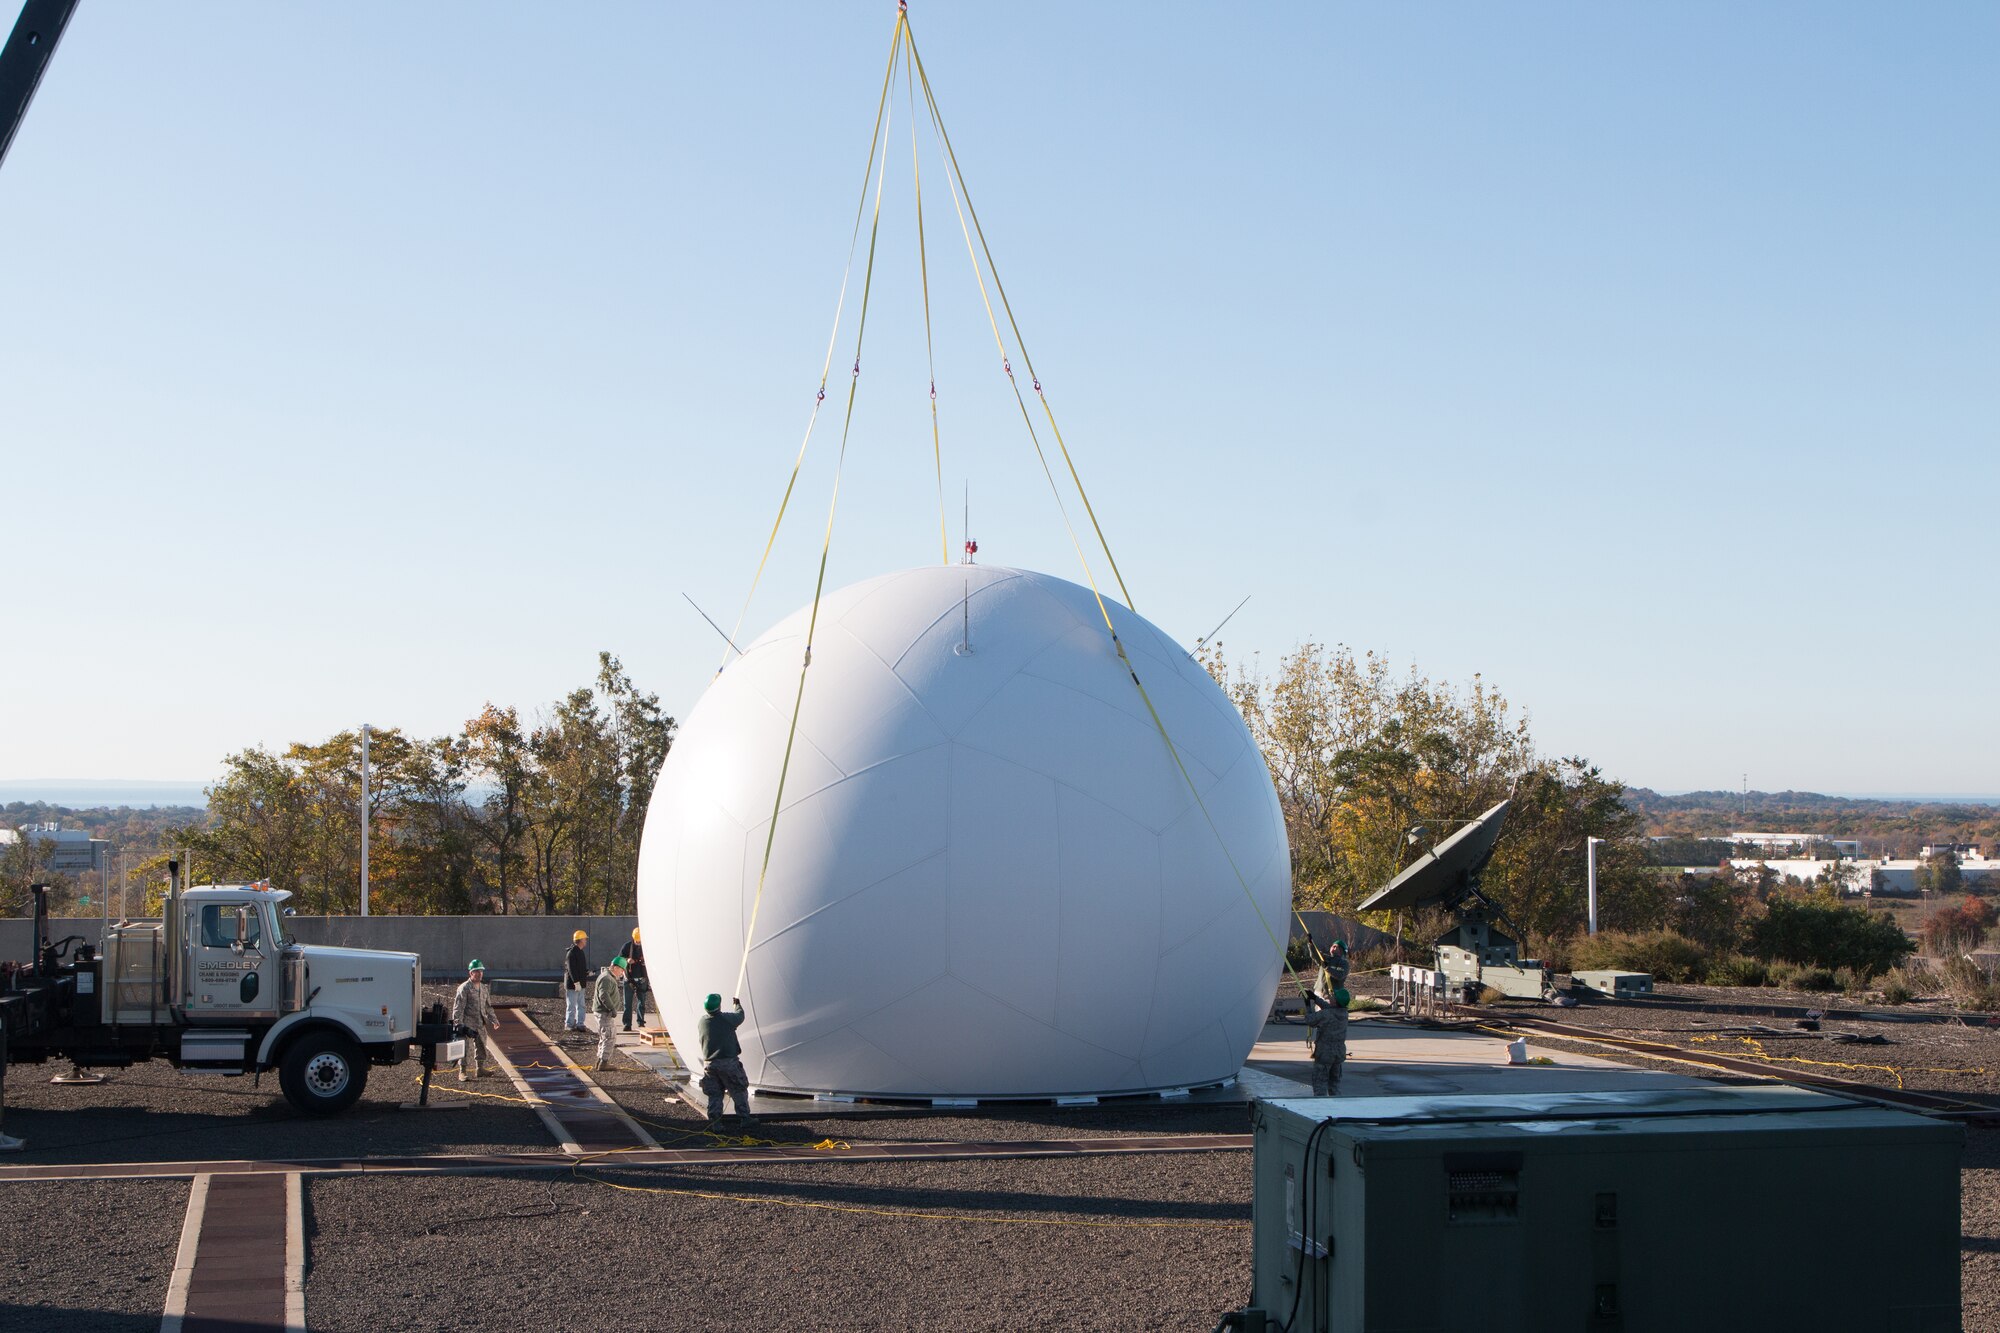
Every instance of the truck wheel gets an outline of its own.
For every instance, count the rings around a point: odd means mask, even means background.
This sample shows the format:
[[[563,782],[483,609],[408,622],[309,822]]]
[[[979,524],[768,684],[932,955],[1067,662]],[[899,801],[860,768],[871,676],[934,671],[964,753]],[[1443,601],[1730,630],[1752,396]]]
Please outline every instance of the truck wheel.
[[[305,1034],[288,1049],[280,1065],[280,1084],[286,1098],[298,1111],[315,1115],[330,1115],[346,1110],[359,1099],[366,1085],[368,1066],[359,1049],[341,1034],[321,1031]]]

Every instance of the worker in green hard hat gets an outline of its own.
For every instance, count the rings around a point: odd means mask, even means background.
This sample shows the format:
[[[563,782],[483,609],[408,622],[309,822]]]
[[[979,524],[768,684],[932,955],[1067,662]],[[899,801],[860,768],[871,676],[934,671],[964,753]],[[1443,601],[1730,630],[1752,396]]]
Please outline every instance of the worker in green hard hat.
[[[699,1086],[707,1097],[707,1115],[711,1123],[721,1120],[725,1091],[735,1103],[739,1119],[746,1124],[756,1119],[750,1112],[747,1073],[741,1059],[741,1044],[736,1032],[746,1017],[741,999],[735,998],[733,1012],[722,1012],[720,994],[710,993],[704,1001],[704,1012],[698,1022],[698,1038],[705,1067]]]
[[[611,1066],[611,1057],[614,1052],[619,1011],[623,1004],[627,960],[622,954],[611,960],[599,973],[594,986],[592,1008],[598,1020],[599,1038],[595,1070],[608,1070]]]
[[[1345,988],[1336,988],[1329,998],[1310,992],[1305,997],[1305,1020],[1311,1029],[1309,1041],[1313,1059],[1312,1082],[1313,1096],[1337,1096],[1347,1052],[1350,994]]]
[[[492,1059],[487,1050],[485,1033],[498,1028],[486,981],[484,964],[479,958],[472,958],[467,965],[468,975],[455,991],[452,1009],[452,1021],[466,1031],[467,1045],[460,1064],[459,1081],[487,1077]]]
[[[1322,957],[1319,975],[1314,989],[1321,999],[1329,999],[1333,992],[1344,985],[1350,973],[1351,965],[1344,941],[1336,937]]]

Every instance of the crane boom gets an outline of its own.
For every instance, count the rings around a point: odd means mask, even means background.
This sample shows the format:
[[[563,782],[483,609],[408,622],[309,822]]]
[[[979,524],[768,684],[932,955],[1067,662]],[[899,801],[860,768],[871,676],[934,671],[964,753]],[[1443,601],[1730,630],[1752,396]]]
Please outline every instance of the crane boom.
[[[5,46],[0,48],[0,165],[4,162],[19,126],[79,0],[27,0]]]

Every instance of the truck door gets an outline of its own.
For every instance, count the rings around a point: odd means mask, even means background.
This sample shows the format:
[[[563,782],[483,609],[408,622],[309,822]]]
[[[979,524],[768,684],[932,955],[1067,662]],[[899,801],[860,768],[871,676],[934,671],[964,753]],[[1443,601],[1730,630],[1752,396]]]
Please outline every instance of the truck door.
[[[277,1018],[279,998],[276,942],[265,940],[263,913],[255,903],[210,902],[193,907],[187,935],[191,954],[185,1003],[189,1019],[230,1022]]]

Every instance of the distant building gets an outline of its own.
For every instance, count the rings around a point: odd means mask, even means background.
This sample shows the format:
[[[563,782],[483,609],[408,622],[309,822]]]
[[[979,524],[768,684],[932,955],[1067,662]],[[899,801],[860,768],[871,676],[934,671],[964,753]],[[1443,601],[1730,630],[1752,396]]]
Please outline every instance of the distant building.
[[[1814,834],[1753,831],[1738,831],[1729,834],[1729,840],[1740,846],[1754,847],[1761,852],[1783,854],[1809,853],[1818,848],[1830,849],[1837,858],[1859,858],[1862,846],[1858,840],[1833,839]]]
[[[1919,890],[1919,872],[1927,865],[1924,858],[1885,858],[1866,862],[1872,885],[1872,892],[1892,896],[1915,896]],[[2000,860],[1985,858],[1974,849],[1959,857],[1961,883],[1965,889],[2000,889]]]
[[[112,844],[109,840],[91,838],[87,831],[62,829],[58,822],[25,824],[17,830],[0,829],[0,843],[13,844],[23,841],[56,844],[47,866],[51,871],[70,874],[103,873],[110,869]]]
[[[1926,858],[1948,854],[1962,858],[1979,856],[1979,849],[1976,844],[1966,843],[1937,843],[1922,846],[1920,856]]]
[[[1836,867],[1843,876],[1843,893],[1860,894],[1869,888],[1869,876],[1852,858],[1819,859],[1803,858],[1731,858],[1729,865],[1738,870],[1755,870],[1762,867],[1779,876],[1781,880],[1790,879],[1812,884],[1828,867]]]

